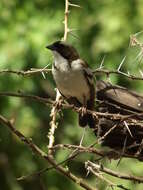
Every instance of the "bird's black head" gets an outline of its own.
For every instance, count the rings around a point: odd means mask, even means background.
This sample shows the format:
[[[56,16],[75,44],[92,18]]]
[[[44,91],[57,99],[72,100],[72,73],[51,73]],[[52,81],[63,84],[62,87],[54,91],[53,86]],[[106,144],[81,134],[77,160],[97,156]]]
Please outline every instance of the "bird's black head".
[[[52,44],[45,47],[51,50],[57,52],[66,59],[70,60],[71,61],[75,60],[79,58],[79,55],[75,48],[70,45],[67,44],[61,41],[57,41]]]

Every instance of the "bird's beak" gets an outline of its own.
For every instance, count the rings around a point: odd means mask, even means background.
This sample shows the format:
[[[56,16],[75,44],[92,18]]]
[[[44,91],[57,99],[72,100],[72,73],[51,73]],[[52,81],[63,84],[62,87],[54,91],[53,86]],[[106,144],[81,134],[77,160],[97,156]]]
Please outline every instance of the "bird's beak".
[[[46,48],[52,50],[54,50],[55,49],[53,44],[49,45],[47,45]]]

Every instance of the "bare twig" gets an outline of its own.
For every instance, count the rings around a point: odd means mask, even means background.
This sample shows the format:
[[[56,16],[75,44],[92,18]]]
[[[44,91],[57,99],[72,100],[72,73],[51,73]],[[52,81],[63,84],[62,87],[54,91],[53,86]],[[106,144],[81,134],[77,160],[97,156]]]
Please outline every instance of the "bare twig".
[[[98,149],[91,146],[91,145],[87,147],[77,145],[67,144],[58,144],[54,146],[53,145],[52,150],[61,149],[77,150],[82,153],[89,153],[98,154],[96,155],[100,156],[104,158],[105,157],[112,158],[116,157],[117,158],[118,156],[118,159],[121,154],[122,154],[122,156],[127,158],[138,159],[143,161],[143,157],[138,155],[131,155],[126,153],[122,153],[119,151],[111,150],[113,151],[106,151],[98,150]]]
[[[119,185],[112,182],[108,179],[107,179],[103,176],[101,172],[93,170],[93,168],[89,166],[87,167],[86,165],[88,173],[91,172],[92,173],[101,180],[106,182],[108,185],[109,186],[113,189],[113,187],[122,188],[120,189],[126,190],[130,190],[128,189],[122,185]]]
[[[52,165],[51,167],[45,168],[37,172],[31,173],[33,174],[24,175],[20,177],[17,178],[18,181],[24,180],[30,178],[28,177],[39,176],[50,170],[54,169],[54,168]],[[74,154],[73,154],[69,156],[68,157],[68,158],[58,163],[57,162],[57,166],[61,165],[71,160],[80,154],[79,150],[77,153],[77,151],[75,152],[74,150]],[[52,150],[54,150],[53,146],[51,149]]]
[[[97,154],[98,155],[102,157],[103,157],[107,154],[105,152],[105,155],[103,151],[99,151],[98,149],[89,147],[86,147],[79,145],[63,144],[58,144],[52,147],[53,150],[61,148],[59,149],[67,149],[72,150],[76,149],[80,152],[84,152]]]
[[[87,168],[88,172],[89,172],[93,173],[96,177],[103,181],[104,181],[110,186],[113,188],[113,187],[117,185],[115,184],[109,180],[102,176],[104,175],[100,174],[102,173],[96,172],[90,167]]]
[[[106,168],[102,165],[100,165],[90,162],[92,161],[88,161],[85,163],[87,168],[88,166],[92,167],[92,169],[96,171],[100,171],[108,174],[112,176],[126,180],[130,180],[134,182],[143,183],[143,177],[138,177],[131,175],[129,175],[113,171],[113,170]]]
[[[0,92],[0,96],[6,96],[13,97],[26,98],[27,99],[36,101],[42,103],[46,105],[49,104],[47,105],[51,105],[55,102],[50,99],[48,98],[43,98],[39,96],[35,95],[27,95],[26,93],[18,92],[19,93],[11,92]]]
[[[43,72],[48,73],[46,72],[51,72],[51,69],[45,69],[47,68],[42,69],[38,69],[34,68],[33,69],[31,68],[30,70],[24,71],[20,70],[20,71],[15,70],[3,69],[5,70],[0,70],[0,74],[8,73],[6,74],[10,73],[8,74],[14,74],[24,76],[29,76]]]

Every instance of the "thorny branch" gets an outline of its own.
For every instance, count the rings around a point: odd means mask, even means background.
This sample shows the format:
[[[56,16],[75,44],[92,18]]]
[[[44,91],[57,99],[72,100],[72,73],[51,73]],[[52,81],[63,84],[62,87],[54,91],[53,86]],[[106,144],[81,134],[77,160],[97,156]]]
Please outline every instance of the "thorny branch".
[[[123,76],[129,78],[127,79],[136,80],[143,80],[143,77],[141,77],[135,76],[129,73],[125,73],[118,70],[110,70],[99,68],[93,71],[94,74],[104,74],[108,77],[113,74]]]
[[[108,157],[106,158],[112,159],[112,158],[116,159],[120,157],[121,153],[121,151],[114,150],[110,151],[105,151],[99,150],[91,145],[87,147],[75,145],[69,144],[58,144],[54,145],[51,149],[54,151],[56,151],[56,149],[62,149],[75,150],[75,149],[79,151],[81,153],[90,153],[95,154],[103,158]],[[142,161],[143,161],[143,157],[140,156],[139,158],[137,155],[131,155],[123,152],[122,156],[126,158],[138,159],[138,158]],[[98,142],[94,143],[94,144],[98,144],[96,143]]]
[[[52,154],[52,150],[49,148],[52,148],[54,144],[54,140],[55,140],[54,138],[54,134],[57,127],[56,116],[59,109],[58,107],[59,107],[61,96],[57,88],[56,91],[56,99],[55,103],[54,103],[52,108],[51,111],[50,116],[52,119],[50,123],[50,128],[48,136],[49,140],[49,144],[48,146],[49,150],[49,154]]]
[[[49,136],[48,154],[42,151],[38,146],[33,143],[31,139],[26,138],[22,133],[15,129],[12,123],[1,115],[0,116],[0,122],[7,126],[11,131],[13,133],[30,148],[31,148],[33,152],[40,156],[43,159],[47,160],[52,166],[51,168],[55,168],[59,172],[73,181],[85,189],[90,190],[95,190],[96,188],[89,185],[82,179],[75,176],[68,170],[60,165],[73,157],[74,157],[80,153],[92,153],[97,155],[102,158],[106,157],[110,158],[114,157],[114,156],[118,158],[122,153],[118,151],[110,151],[106,152],[98,150],[92,146],[85,147],[81,145],[79,146],[75,145],[63,144],[58,144],[54,146],[54,137],[55,129],[57,128],[56,117],[58,111],[59,105],[58,106],[59,98],[58,94],[56,98],[56,103],[50,99],[44,98],[37,96],[24,94],[20,92],[19,93],[7,92],[0,92],[0,96],[10,96],[24,98],[31,100],[33,100],[37,102],[42,103],[47,106],[52,106],[51,113],[51,118],[52,118],[50,123],[51,127],[50,129]],[[134,182],[143,183],[143,177],[138,177],[131,175],[123,174],[116,172],[104,167],[101,165],[95,164],[89,161],[86,162],[86,167],[90,169],[96,176],[106,182],[111,186],[116,186],[126,190],[126,188],[121,185],[117,185],[104,178],[100,174],[101,171],[115,177],[123,179],[130,180]],[[105,113],[95,111],[87,110],[87,112],[92,114],[96,119],[105,118],[109,118],[116,121],[122,122],[127,128],[130,121],[130,125],[132,124],[137,124],[136,120],[131,118],[139,116],[143,116],[143,113],[135,113],[128,115],[117,114]],[[129,73],[130,72],[125,73],[120,70],[125,59],[125,57],[117,70],[109,70],[105,69],[101,66],[92,72],[95,74],[103,74],[108,77],[113,74],[123,76],[129,79],[134,80],[143,80],[143,74],[140,70],[141,77],[135,76]],[[19,76],[31,76],[37,74],[46,73],[51,72],[51,69],[44,68],[40,69],[32,68],[26,71],[8,70],[9,69],[0,70],[0,74],[15,74]],[[59,148],[72,150],[76,151],[74,155],[70,157],[66,160],[58,164],[55,161],[51,154],[53,150],[54,151]],[[80,7],[79,5],[73,4],[68,1],[70,0],[65,0],[65,6],[64,29],[64,34],[63,41],[67,40],[68,33],[72,31],[72,29],[69,29],[68,24],[69,6]],[[140,52],[137,57],[141,60],[143,56],[143,44],[138,41],[135,34],[130,37],[130,46],[137,46],[140,48]],[[72,105],[65,103],[61,103],[60,106],[65,109],[71,109],[79,113],[80,109]],[[138,159],[143,161],[143,157],[137,154],[133,155],[130,155],[124,152],[123,151],[122,156],[125,157]],[[118,126],[116,124],[104,134],[99,140],[103,140],[108,134]],[[42,173],[48,170],[46,169],[40,172]],[[143,147],[139,147],[139,152],[141,148]]]
[[[127,188],[120,184],[116,184],[112,182],[108,179],[103,176],[102,173],[97,170],[94,169],[86,163],[86,166],[88,173],[90,172],[94,174],[95,176],[101,180],[106,182],[110,188],[111,187],[113,189],[115,187],[125,190],[131,190]]]
[[[50,124],[51,128],[50,128],[48,136],[49,140],[49,144],[48,147],[51,148],[53,146],[55,138],[54,140],[54,134],[58,124],[57,124],[56,120],[56,116],[59,109],[59,107],[61,96],[58,90],[55,92],[57,92],[56,95],[56,99],[55,103],[52,108],[50,116],[51,116],[51,120]],[[70,3],[69,0],[65,0],[65,10],[64,25],[64,34],[63,41],[66,41],[68,36],[68,34],[71,30],[68,27],[68,16],[70,12],[69,10],[69,6],[79,7],[81,7],[75,4]],[[49,150],[49,154],[53,153],[52,152],[50,148]]]
[[[1,115],[0,116],[0,123],[4,124],[5,126],[9,128],[10,131],[14,134],[25,144],[30,148],[33,152],[34,153],[43,159],[48,161],[48,163],[50,163],[57,171],[73,181],[74,182],[82,187],[87,190],[96,190],[95,186],[94,188],[89,185],[81,178],[79,178],[71,173],[70,171],[61,166],[57,165],[57,164],[53,158],[53,157],[47,154],[43,151],[35,144],[32,141],[32,139],[29,139],[26,137],[19,131],[13,126],[11,122]]]
[[[69,156],[68,157],[68,158],[58,163],[57,164],[57,165],[61,165],[83,153],[91,153],[95,155],[95,154],[99,156],[100,156],[101,159],[105,158],[114,159],[112,158],[116,159],[119,158],[120,154],[121,155],[121,152],[115,151],[107,151],[109,152],[105,151],[99,150],[96,148],[92,147],[93,145],[91,144],[90,146],[86,147],[80,145],[64,144],[57,144],[50,148],[50,149],[55,152],[57,150],[55,149],[60,149],[65,150],[63,149],[71,150],[73,150],[71,151],[75,153]],[[19,181],[27,179],[32,176],[37,176],[38,174],[38,176],[54,168],[53,166],[51,167],[45,168],[37,172],[31,173],[33,174],[24,175],[16,179]],[[122,156],[129,158],[133,158],[135,159],[138,157],[131,155],[130,155],[123,153]]]
[[[121,120],[122,123],[124,120],[128,121],[128,119],[133,122],[130,124],[138,124],[138,121],[137,121],[133,119],[132,121],[132,118],[136,117],[143,116],[143,112],[139,113],[134,113],[127,115],[118,114],[110,113],[105,113],[97,111],[92,111],[87,109],[86,112],[92,114],[95,118],[99,119],[100,118],[108,118],[116,121],[117,120]],[[47,106],[53,106],[53,105],[55,102],[53,100],[45,98],[39,97],[41,96],[33,95],[28,95],[24,93],[20,92],[21,93],[5,92],[0,92],[0,96],[5,96],[16,97],[23,98],[36,101],[37,102],[45,104]],[[71,105],[67,103],[62,103],[61,101],[60,106],[61,104],[61,108],[66,109],[71,109],[76,112],[78,113],[80,112],[80,108],[73,105]]]
[[[58,125],[56,121],[56,117],[58,112],[59,106],[56,105],[58,105],[60,100],[60,96],[61,96],[59,91],[58,90],[57,88],[56,93],[56,99],[55,103],[52,108],[51,110],[50,117],[51,115],[50,129],[48,134],[49,142],[48,148],[49,148],[51,148],[54,144],[55,139],[54,134],[56,129]],[[67,0],[65,0],[65,11],[64,26],[64,34],[63,41],[66,41],[67,40],[67,36],[69,31],[68,26],[68,22],[69,6],[69,1]],[[52,153],[51,149],[49,149],[49,154],[53,154]]]
[[[64,25],[64,34],[63,41],[66,41],[67,40],[67,36],[69,31],[68,25],[68,21],[69,9],[69,1],[67,0],[65,0],[65,12]]]
[[[112,176],[126,180],[130,180],[138,183],[143,183],[143,177],[139,177],[131,175],[124,174],[122,173],[116,172],[103,166],[104,165],[99,165],[94,163],[90,161],[87,161],[85,164],[86,168],[90,167],[94,170],[98,172],[103,172]]]
[[[46,73],[52,72],[51,71],[51,69],[49,69],[43,68],[39,69],[34,68],[29,70],[24,71],[10,70],[6,69],[4,70],[0,70],[0,74],[14,74],[22,76],[29,76],[37,74],[41,74],[41,72]],[[108,76],[113,74],[118,75],[122,76],[121,75],[128,78],[132,80],[143,80],[143,76],[139,77],[131,74],[130,73],[126,73],[116,70],[109,70],[101,68],[98,68],[92,71],[94,72],[92,73],[97,74],[106,74],[104,75]]]
[[[142,71],[140,71],[141,77],[133,75],[128,72],[127,73],[120,71],[121,67],[124,62],[126,57],[124,57],[118,69],[116,70],[111,70],[103,69],[103,65],[105,57],[104,57],[100,66],[100,67],[94,70],[93,71],[94,74],[104,74],[108,77],[113,74],[123,76],[128,78],[132,80],[143,80],[143,75]],[[10,70],[8,69],[0,70],[0,74],[14,74],[24,76],[29,76],[37,74],[46,73],[51,72],[51,69],[47,69],[46,67],[41,69],[34,68],[30,68],[32,69],[24,71]],[[70,31],[72,31],[72,29],[69,29],[68,26],[68,14],[70,13],[69,8],[69,6],[80,7],[79,5],[72,4],[67,0],[65,0],[65,11],[64,28],[64,34],[63,41],[65,41],[67,40],[67,36]],[[142,59],[143,55],[143,44],[139,42],[137,38],[136,37],[140,32],[136,34],[130,36],[130,46],[138,46],[140,48],[140,52],[139,54],[141,57]]]
[[[45,98],[35,95],[29,95],[25,93],[20,92],[14,93],[16,92],[0,92],[0,96],[16,97],[23,98],[30,100],[37,101],[35,102],[43,103],[45,105],[51,105],[55,102],[50,99],[46,98]]]
[[[61,166],[57,166],[53,158],[44,153],[39,150],[37,146],[33,144],[31,140],[27,139],[20,134],[13,128],[11,123],[1,116],[0,118],[1,122],[2,122],[9,126],[14,133],[19,136],[19,138],[31,147],[33,151],[36,151],[36,153],[51,163],[54,168],[65,175],[75,182],[79,181],[81,180],[77,178],[70,173],[67,174],[65,169]],[[79,153],[87,152],[96,154],[102,157],[108,157],[112,156],[112,151],[110,155],[110,152],[105,153],[96,149],[92,147],[87,147],[72,145],[56,145],[54,146],[49,146],[50,150],[54,150],[57,148],[65,148],[72,149],[77,148],[75,149],[79,151]],[[131,119],[136,116],[143,116],[143,113],[134,113],[129,115],[113,114],[109,113],[105,113],[94,111],[87,110],[87,112],[91,113],[98,119],[102,117],[109,118],[113,120],[121,120],[121,122],[127,121]],[[19,92],[20,93],[4,92],[0,92],[0,96],[10,96],[24,98],[48,105],[52,106],[54,102],[52,100],[33,95],[29,95]],[[139,177],[122,174],[120,174],[106,168],[103,169],[106,169],[105,174],[108,170],[108,174],[111,175],[122,178],[122,179],[127,178],[128,180],[137,181],[141,183],[143,179]],[[75,107],[75,106],[64,103],[60,105],[65,109],[72,109],[77,112],[79,112],[79,108]],[[122,156],[125,157],[135,158],[141,160],[143,160],[143,158],[138,155],[129,155],[123,152]],[[14,73],[22,75],[29,75],[40,72],[42,71],[40,70],[36,71],[29,72],[14,72]],[[83,182],[83,181],[79,183],[82,186],[86,189],[93,189]],[[120,155],[120,152],[114,151],[114,152],[117,156]],[[133,119],[132,123],[136,123],[135,119],[134,121]],[[109,72],[108,70],[107,74],[111,74]],[[137,78],[136,78],[135,80],[141,80]],[[104,137],[105,136],[101,137],[103,139]],[[6,73],[10,73],[8,72],[6,71]],[[47,72],[49,71],[48,69]]]
[[[41,73],[41,72],[45,72],[46,73],[51,72],[51,69],[41,68],[43,69],[31,68],[30,70],[24,71],[20,70],[20,71],[15,70],[3,69],[5,70],[0,70],[0,74],[14,74],[22,76],[29,76]]]

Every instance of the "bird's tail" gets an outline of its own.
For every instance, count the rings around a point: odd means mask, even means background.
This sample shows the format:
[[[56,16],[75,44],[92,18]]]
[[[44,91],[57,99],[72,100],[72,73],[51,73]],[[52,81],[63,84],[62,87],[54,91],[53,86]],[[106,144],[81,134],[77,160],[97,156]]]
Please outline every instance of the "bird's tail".
[[[82,127],[86,127],[84,126],[89,125],[90,128],[95,128],[96,121],[95,120],[93,116],[91,115],[93,114],[84,114],[84,115],[79,113],[79,125]]]

